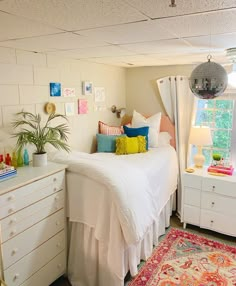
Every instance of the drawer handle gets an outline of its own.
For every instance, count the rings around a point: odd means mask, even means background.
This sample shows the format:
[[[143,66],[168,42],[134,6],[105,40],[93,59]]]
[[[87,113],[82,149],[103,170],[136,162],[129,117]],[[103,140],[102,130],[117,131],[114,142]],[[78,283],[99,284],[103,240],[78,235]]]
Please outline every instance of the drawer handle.
[[[12,224],[16,222],[18,220],[15,218],[11,218],[10,222],[8,223]]]
[[[8,213],[11,213],[15,211],[15,209],[16,208],[12,207],[8,210]]]
[[[215,204],[215,202],[210,203],[212,204],[212,208]]]
[[[60,263],[56,266],[59,268],[63,267],[62,266],[62,264]]]
[[[59,242],[55,245],[59,248],[61,248],[61,243]]]
[[[215,186],[212,186],[212,191],[215,191]]]
[[[10,236],[12,236],[16,234],[16,229],[15,229],[10,232]]]
[[[13,279],[15,280],[19,278],[21,276],[17,273],[15,274]]]
[[[8,199],[10,201],[14,199],[15,199],[15,194],[14,196],[13,194],[9,196]]]
[[[57,180],[57,178],[55,178],[54,177],[53,182],[56,182]]]
[[[211,220],[211,224],[215,223],[213,222],[215,221]]]
[[[18,252],[18,249],[16,248],[14,249],[13,249],[11,254],[14,255]]]
[[[58,191],[57,190],[56,186],[54,189],[54,192]]]
[[[59,197],[57,196],[53,199],[56,201],[60,200],[59,199]]]
[[[60,221],[56,221],[56,225],[59,225],[57,226],[61,225],[61,222]]]

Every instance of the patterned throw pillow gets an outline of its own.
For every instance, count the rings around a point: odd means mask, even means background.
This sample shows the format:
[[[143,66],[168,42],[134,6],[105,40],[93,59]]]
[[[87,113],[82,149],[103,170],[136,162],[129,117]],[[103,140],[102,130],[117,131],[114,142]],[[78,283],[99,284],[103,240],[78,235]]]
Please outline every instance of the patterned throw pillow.
[[[124,133],[123,128],[122,126],[110,126],[100,121],[98,122],[99,132],[100,134],[109,135],[119,135]]]
[[[149,128],[148,126],[137,128],[132,128],[125,126],[123,126],[124,129],[124,133],[129,137],[135,137],[140,135],[141,136],[145,136],[146,140],[146,150],[148,150],[148,138]]]
[[[144,136],[138,136],[136,137],[117,137],[116,140],[116,154],[119,155],[133,154],[137,153],[141,153],[146,152],[146,140]]]

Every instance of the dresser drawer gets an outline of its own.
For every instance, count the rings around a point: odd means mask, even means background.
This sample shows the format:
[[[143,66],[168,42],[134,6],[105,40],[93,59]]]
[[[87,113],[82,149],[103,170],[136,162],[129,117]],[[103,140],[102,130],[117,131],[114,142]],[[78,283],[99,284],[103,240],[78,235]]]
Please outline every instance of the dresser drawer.
[[[183,177],[183,182],[184,186],[185,186],[197,189],[201,189],[202,183],[202,177],[197,175],[187,174],[185,173]]]
[[[200,208],[192,206],[184,205],[184,222],[187,223],[193,224],[196,225],[200,225]]]
[[[31,277],[27,280],[20,285],[22,286],[47,286],[49,285],[66,272],[66,254],[64,250],[63,252],[58,255],[42,268]]]
[[[236,198],[228,197],[223,196],[215,194],[208,192],[202,192],[201,207],[204,209],[211,211],[218,212],[224,215],[232,215],[236,216]]]
[[[232,182],[221,179],[217,179],[205,178],[203,180],[202,186],[202,190],[227,196],[236,197],[236,182]]]
[[[18,235],[2,244],[2,254],[4,258],[3,263],[4,270],[14,263],[40,245],[58,232],[64,229],[65,218],[64,215],[64,209],[63,209],[41,221]]]
[[[200,207],[201,199],[201,191],[200,189],[196,189],[188,187],[185,187],[184,190],[184,203],[188,205]]]
[[[2,238],[2,242],[12,238],[38,222],[42,220],[53,213],[64,207],[64,190],[62,190],[32,205],[31,205],[12,215],[7,217],[1,221]]]
[[[27,185],[16,190],[8,193],[4,195],[0,196],[0,205],[1,203],[0,212],[0,219],[8,216],[22,209],[27,206],[36,202],[62,189],[63,185],[64,177],[64,171],[62,171],[50,176],[35,182]]]
[[[231,217],[218,213],[211,211],[206,210],[202,210],[201,213],[200,227],[209,229],[222,233],[229,235],[236,236],[236,226],[235,228],[236,222],[236,217],[231,216]]]
[[[19,285],[35,273],[52,259],[65,249],[65,233],[66,232],[62,231],[50,239],[30,253],[21,259],[6,270],[5,269],[4,274],[5,280],[8,286],[9,285],[15,286]]]

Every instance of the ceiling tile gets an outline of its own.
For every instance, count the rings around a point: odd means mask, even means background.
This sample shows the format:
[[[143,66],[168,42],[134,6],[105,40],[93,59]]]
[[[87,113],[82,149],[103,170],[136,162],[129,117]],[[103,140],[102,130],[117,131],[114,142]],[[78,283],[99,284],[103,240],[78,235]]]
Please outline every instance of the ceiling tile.
[[[223,51],[228,48],[236,47],[236,33],[232,33],[228,34],[211,35],[206,36],[196,37],[185,38],[190,44],[196,48],[205,49],[209,51],[210,52],[214,50],[219,50]]]
[[[64,51],[58,52],[60,51],[54,52],[50,52],[50,54],[55,55],[61,56],[78,59],[90,58],[99,57],[111,57],[116,56],[131,55],[135,54],[131,51],[129,51],[121,48],[117,46],[113,46],[109,45],[111,46],[96,47],[83,49],[72,50],[68,51]]]
[[[106,45],[106,43],[98,40],[94,40],[90,38],[71,33],[62,33],[53,35],[30,38],[15,40],[10,41],[0,42],[0,46],[11,47],[22,49],[29,51],[44,52],[57,50],[61,50],[82,48],[102,46]]]
[[[148,16],[152,18],[163,18],[173,16],[190,14],[216,10],[236,7],[236,0],[229,0],[225,1],[219,0],[182,0],[180,1],[176,0],[176,7],[170,7],[171,0],[150,0],[146,1],[140,0],[127,0],[127,4],[128,3]]]
[[[29,20],[8,14],[0,11],[0,41],[12,39],[22,38],[36,36],[52,34],[61,32],[59,29],[53,28],[43,24],[41,24],[37,22]]]
[[[9,0],[5,1],[0,1],[0,10],[10,13],[39,21],[42,23],[46,23],[56,27],[69,31],[99,27],[145,20],[147,17],[129,5],[124,1],[120,0],[87,0],[83,1],[69,0],[64,1],[46,0],[41,1],[37,0]]]
[[[164,39],[172,39],[176,36],[170,31],[168,32],[166,28],[159,23],[161,22],[149,20],[151,21],[140,22],[138,23],[132,23],[121,25],[109,27],[99,28],[88,30],[78,31],[79,34],[95,38],[98,38],[110,43],[115,44],[133,43],[138,42],[150,41]]]
[[[192,47],[189,45],[184,41],[179,39],[174,39],[176,40],[171,40],[155,41],[140,43],[133,44],[121,45],[121,47],[134,52],[137,53],[149,54],[150,53],[154,53],[171,52],[169,53],[180,51],[191,51]]]
[[[212,34],[229,33],[236,32],[236,9],[231,9],[233,10],[228,10],[209,13],[203,14],[193,15],[181,17],[176,17],[157,20],[160,24],[173,33],[178,37],[186,37],[208,35]]]

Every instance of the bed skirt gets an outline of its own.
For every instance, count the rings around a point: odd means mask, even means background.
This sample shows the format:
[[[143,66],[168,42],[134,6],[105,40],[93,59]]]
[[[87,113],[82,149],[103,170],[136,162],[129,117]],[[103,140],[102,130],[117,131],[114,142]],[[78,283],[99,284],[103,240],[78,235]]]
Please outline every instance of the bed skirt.
[[[124,278],[129,270],[132,277],[138,273],[137,265],[140,263],[140,260],[146,260],[151,254],[153,250],[153,245],[157,245],[159,236],[163,235],[170,222],[170,217],[172,213],[173,205],[175,195],[174,193],[161,212],[156,220],[149,228],[142,241],[134,245],[127,246],[123,240],[113,243],[112,249],[109,249],[108,243],[96,240],[93,228],[81,223],[75,222],[71,222],[70,229],[71,227],[69,242],[68,276],[72,286],[124,286]],[[112,257],[112,259],[108,259],[108,257]]]

